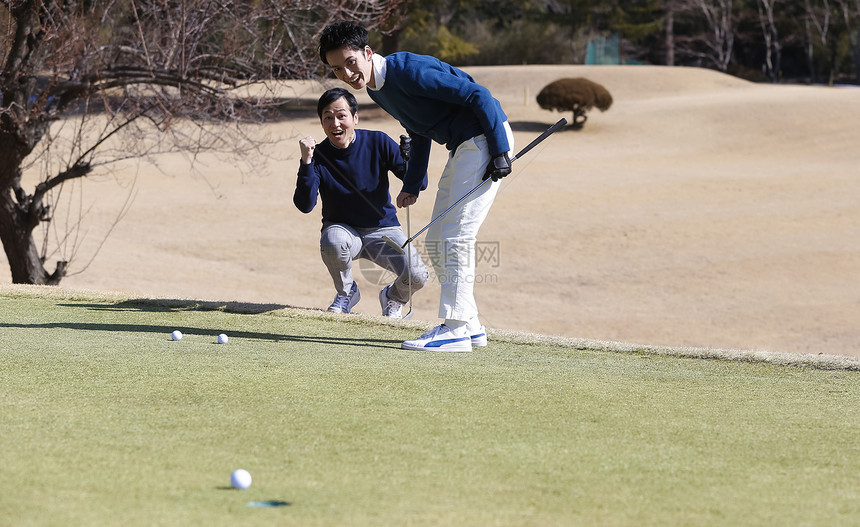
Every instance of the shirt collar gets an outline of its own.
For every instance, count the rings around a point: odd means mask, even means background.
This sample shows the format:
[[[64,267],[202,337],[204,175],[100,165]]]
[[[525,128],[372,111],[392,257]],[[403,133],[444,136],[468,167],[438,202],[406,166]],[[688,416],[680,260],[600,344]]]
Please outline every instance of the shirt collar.
[[[345,151],[349,150],[352,145],[356,142],[358,133],[358,129],[354,128],[353,131],[353,136],[350,142],[345,148],[341,148],[336,146],[329,140],[329,142],[333,148],[337,151],[345,152]]]
[[[381,89],[384,85],[387,67],[386,58],[376,53],[372,54],[372,61],[373,73],[375,84],[375,88],[371,88],[368,84],[367,88],[376,91]]]

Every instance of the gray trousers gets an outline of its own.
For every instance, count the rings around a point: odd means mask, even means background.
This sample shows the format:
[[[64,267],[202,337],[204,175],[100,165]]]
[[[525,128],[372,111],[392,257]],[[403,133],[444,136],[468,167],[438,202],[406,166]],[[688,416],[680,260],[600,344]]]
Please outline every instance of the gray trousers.
[[[324,222],[320,244],[321,256],[331,275],[338,294],[347,295],[354,281],[353,272],[353,260],[365,259],[397,276],[389,293],[390,298],[404,304],[409,302],[409,268],[407,257],[411,258],[411,288],[413,293],[423,287],[429,278],[429,272],[417,251],[409,244],[406,248],[406,254],[402,255],[385,243],[382,236],[387,236],[401,245],[408,239],[400,227],[389,227],[364,229],[352,227],[344,224]],[[382,281],[382,273],[362,268],[363,277],[381,287],[388,285]]]

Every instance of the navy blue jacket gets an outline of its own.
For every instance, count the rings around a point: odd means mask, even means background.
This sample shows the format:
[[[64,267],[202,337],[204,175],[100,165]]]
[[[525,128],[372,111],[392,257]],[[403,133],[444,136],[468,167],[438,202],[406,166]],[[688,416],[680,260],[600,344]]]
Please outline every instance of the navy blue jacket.
[[[398,52],[385,57],[386,65],[385,79],[380,88],[376,90],[368,88],[367,92],[370,98],[401,123],[413,139],[409,166],[404,182],[403,191],[418,195],[429,161],[431,140],[445,145],[450,150],[455,150],[461,143],[478,135],[486,135],[491,156],[496,156],[511,150],[503,124],[508,120],[499,103],[486,88],[478,84],[466,73],[434,57],[406,52]]]

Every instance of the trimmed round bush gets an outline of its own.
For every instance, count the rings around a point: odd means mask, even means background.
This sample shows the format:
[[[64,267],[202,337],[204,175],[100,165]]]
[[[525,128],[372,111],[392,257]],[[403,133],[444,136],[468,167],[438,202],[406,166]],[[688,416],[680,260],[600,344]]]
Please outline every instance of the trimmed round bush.
[[[580,78],[565,78],[559,79],[545,86],[536,97],[537,101],[541,108],[552,111],[573,111],[573,119],[570,126],[575,129],[581,129],[587,119],[586,112],[595,107],[602,112],[608,110],[612,104],[613,100],[611,95],[605,87],[588,79],[579,77]]]

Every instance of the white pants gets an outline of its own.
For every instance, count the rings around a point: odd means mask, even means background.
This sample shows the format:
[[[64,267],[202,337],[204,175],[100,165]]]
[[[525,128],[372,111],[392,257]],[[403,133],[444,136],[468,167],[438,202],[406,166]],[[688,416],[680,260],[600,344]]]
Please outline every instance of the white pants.
[[[499,182],[488,181],[477,191],[432,225],[426,234],[426,248],[441,286],[439,318],[469,322],[479,314],[474,295],[475,271],[475,246],[478,232],[488,213],[498,191]],[[480,135],[464,142],[454,151],[449,154],[449,159],[440,179],[432,217],[436,217],[480,183],[491,159],[486,136]],[[514,147],[513,135],[509,123],[504,123],[511,151]]]

